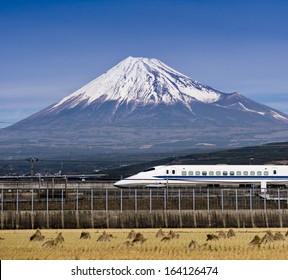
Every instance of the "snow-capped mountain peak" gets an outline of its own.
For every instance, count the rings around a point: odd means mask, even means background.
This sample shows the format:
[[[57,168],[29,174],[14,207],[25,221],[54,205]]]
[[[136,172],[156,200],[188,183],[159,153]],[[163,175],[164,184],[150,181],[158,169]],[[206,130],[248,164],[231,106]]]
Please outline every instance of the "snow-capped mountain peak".
[[[288,115],[250,99],[236,92],[232,93],[223,93],[201,84],[178,72],[156,59],[128,57],[105,73],[57,103],[53,104],[39,112],[7,128],[2,135],[7,143],[13,143],[15,138],[31,152],[30,148],[33,143],[38,147],[62,147],[66,143],[69,151],[75,147],[80,149],[84,147],[93,150],[97,150],[101,153],[112,152],[116,150],[143,151],[143,149],[159,153],[163,151],[191,149],[201,144],[223,147],[238,145],[246,146],[256,143],[262,143],[276,141],[286,141],[288,133]]]
[[[85,107],[97,100],[104,102],[108,100],[117,101],[118,104],[128,103],[132,101],[137,104],[157,104],[161,103],[168,104],[173,104],[177,102],[183,102],[188,108],[190,102],[196,100],[207,103],[212,103],[218,100],[223,93],[202,85],[168,66],[156,58],[128,57],[108,71],[54,105],[50,110],[56,109],[65,103],[69,102],[69,108],[73,108],[80,103]]]

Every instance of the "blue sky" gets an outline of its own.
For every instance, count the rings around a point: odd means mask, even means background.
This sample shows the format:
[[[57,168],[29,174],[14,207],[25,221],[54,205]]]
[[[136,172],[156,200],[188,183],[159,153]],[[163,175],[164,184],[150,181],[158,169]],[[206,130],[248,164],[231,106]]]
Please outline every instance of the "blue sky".
[[[227,93],[237,91],[248,97],[284,112],[288,113],[288,1],[282,0],[243,0],[239,1],[229,0],[141,0],[117,0],[88,0],[26,1],[0,0],[0,98],[0,127],[4,127],[22,119],[56,102],[103,73],[128,56],[154,57],[159,59],[173,68],[193,79]]]

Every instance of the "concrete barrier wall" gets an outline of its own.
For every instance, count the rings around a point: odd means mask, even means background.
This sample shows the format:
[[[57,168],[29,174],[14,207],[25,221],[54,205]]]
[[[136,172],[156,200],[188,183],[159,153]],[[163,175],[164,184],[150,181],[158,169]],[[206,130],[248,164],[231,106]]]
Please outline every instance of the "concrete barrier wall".
[[[145,210],[136,212],[131,210],[122,211],[99,211],[83,210],[79,211],[73,210],[67,210],[63,211],[17,211],[1,211],[1,229],[24,229],[47,228],[127,228],[243,228],[262,227],[266,228],[271,227],[288,227],[288,210],[243,210],[239,211],[229,210],[225,211],[215,210],[211,211],[199,210],[198,211],[188,210],[179,211],[175,210],[164,211],[160,210],[150,211]]]
[[[15,188],[22,189],[30,189],[34,188],[35,189],[60,188],[86,188],[113,188],[114,186],[115,180],[111,180],[79,181],[74,181],[62,179],[54,179],[56,180],[50,179],[52,178],[46,179],[45,177],[41,177],[44,178],[39,180],[35,179],[32,181],[27,180],[25,181],[0,181],[0,189],[4,188],[5,189],[17,189]]]

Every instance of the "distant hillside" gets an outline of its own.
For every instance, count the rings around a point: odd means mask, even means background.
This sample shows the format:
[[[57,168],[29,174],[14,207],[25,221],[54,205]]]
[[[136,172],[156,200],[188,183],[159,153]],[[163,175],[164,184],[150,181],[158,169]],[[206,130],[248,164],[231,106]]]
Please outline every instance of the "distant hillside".
[[[60,174],[96,174],[96,172],[103,174],[107,174],[107,178],[116,180],[134,174],[147,168],[155,165],[178,164],[191,164],[195,165],[210,164],[264,164],[268,163],[281,164],[288,164],[288,142],[274,143],[257,146],[253,146],[241,148],[225,150],[214,150],[204,151],[199,149],[189,152],[175,153],[155,154],[157,153],[143,154],[122,154],[120,153],[95,155],[86,153],[75,154],[66,157],[62,155],[48,157],[40,154],[34,156],[39,160],[35,163],[34,170],[35,174],[39,173],[43,176],[57,173]],[[18,160],[10,159],[0,159],[0,175],[30,175],[30,169],[31,165],[27,158],[20,155]]]
[[[241,164],[245,165],[254,164],[281,164],[285,165],[288,164],[288,142],[282,142],[280,143],[272,143],[259,146],[255,146],[232,149],[206,153],[197,153],[185,156],[165,158],[165,159],[136,164],[115,169],[102,171],[105,173],[111,178],[117,179],[122,177],[124,178],[139,172],[149,167],[158,165],[181,164],[203,165],[206,164]]]

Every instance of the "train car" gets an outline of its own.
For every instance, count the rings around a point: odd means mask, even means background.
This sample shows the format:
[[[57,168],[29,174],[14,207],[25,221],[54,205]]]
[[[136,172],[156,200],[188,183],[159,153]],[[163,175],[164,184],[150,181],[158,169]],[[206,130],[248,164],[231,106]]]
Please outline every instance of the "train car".
[[[117,187],[123,188],[154,187],[183,187],[201,185],[243,185],[252,184],[255,186],[259,186],[264,189],[269,185],[279,185],[286,186],[288,183],[288,166],[282,165],[166,165],[162,166],[155,166],[119,181],[114,184]]]

